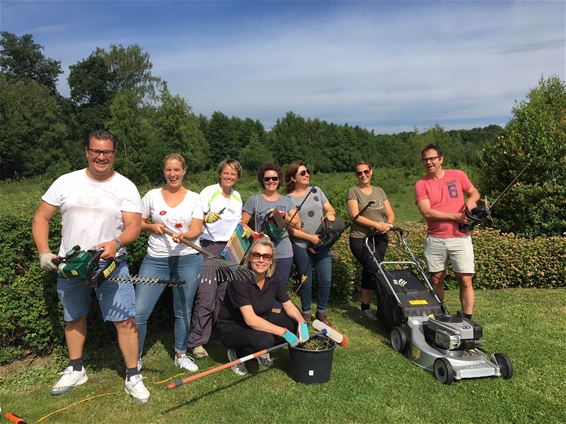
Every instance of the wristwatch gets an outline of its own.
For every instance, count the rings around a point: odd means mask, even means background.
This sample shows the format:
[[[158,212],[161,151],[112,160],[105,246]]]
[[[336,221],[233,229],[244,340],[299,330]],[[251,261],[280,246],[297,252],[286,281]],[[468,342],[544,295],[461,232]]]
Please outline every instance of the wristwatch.
[[[120,250],[122,247],[122,243],[118,240],[120,239],[116,238],[112,240],[116,243],[116,251]]]

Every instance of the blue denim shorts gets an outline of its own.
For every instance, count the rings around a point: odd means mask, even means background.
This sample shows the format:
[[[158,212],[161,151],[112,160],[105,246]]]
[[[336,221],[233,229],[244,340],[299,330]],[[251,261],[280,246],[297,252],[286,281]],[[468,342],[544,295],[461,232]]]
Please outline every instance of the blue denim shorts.
[[[95,290],[104,321],[120,322],[135,317],[135,297],[134,286],[131,284],[105,281]],[[75,320],[83,316],[88,315],[90,309],[91,295],[92,288],[87,285],[85,280],[79,279],[73,279],[57,278],[57,290],[58,296],[62,304],[64,312],[64,320],[67,322]],[[119,260],[117,268],[112,275],[115,276],[129,274],[128,268],[126,260]]]

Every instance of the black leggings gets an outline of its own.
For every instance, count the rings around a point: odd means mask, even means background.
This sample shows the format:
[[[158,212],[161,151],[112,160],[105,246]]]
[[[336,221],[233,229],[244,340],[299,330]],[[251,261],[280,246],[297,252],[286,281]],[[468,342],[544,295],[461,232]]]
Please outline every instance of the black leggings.
[[[371,254],[365,245],[365,238],[350,238],[349,241],[351,250],[354,256],[362,266],[361,289],[377,290],[377,279],[379,275],[379,269],[374,260]],[[383,261],[388,245],[388,238],[386,234],[376,234],[368,239],[371,248],[375,247],[375,257],[379,263]]]
[[[220,337],[220,341],[228,348],[236,349],[236,353],[239,358],[248,355],[284,342],[284,339],[267,332],[255,330],[243,323],[225,320],[220,320],[218,326]],[[287,316],[283,310],[279,313],[271,312],[266,319],[268,321],[275,325],[286,328],[291,332],[295,333],[297,329],[297,323]]]

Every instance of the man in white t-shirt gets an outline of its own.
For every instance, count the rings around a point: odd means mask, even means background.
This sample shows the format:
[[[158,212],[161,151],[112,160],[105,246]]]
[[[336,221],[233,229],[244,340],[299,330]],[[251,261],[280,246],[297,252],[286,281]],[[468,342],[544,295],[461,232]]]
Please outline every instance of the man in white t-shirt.
[[[42,201],[35,213],[32,225],[33,237],[40,256],[41,267],[46,270],[57,270],[53,260],[56,256],[49,248],[49,222],[59,209],[61,215],[62,231],[61,244],[58,252],[61,256],[77,244],[84,250],[103,249],[101,260],[116,257],[119,263],[115,275],[128,275],[128,270],[123,247],[131,243],[139,236],[141,228],[141,200],[135,184],[113,170],[116,148],[113,135],[105,130],[97,130],[89,135],[85,148],[85,153],[88,164],[87,168],[66,174],[58,178],[42,197]],[[133,285],[106,281],[95,290],[104,320],[113,322],[116,328],[119,344],[126,366],[125,390],[139,403],[146,403],[150,396],[137,369],[138,349],[138,336],[134,320],[135,312],[135,297]],[[85,383],[88,379],[83,363],[83,350],[87,332],[87,319],[90,303],[90,289],[83,279],[67,279],[59,277],[57,283],[57,291],[64,310],[66,344],[68,349],[70,364],[63,372],[61,377],[49,392],[53,395],[59,395]]]

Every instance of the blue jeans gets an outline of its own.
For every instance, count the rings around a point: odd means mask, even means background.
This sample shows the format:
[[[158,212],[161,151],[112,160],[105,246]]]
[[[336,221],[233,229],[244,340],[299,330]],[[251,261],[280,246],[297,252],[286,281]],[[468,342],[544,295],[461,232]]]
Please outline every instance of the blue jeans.
[[[175,351],[179,353],[185,353],[187,349],[187,344],[190,327],[193,304],[198,285],[198,279],[202,266],[203,259],[199,253],[181,256],[174,256],[163,258],[152,257],[146,254],[139,271],[139,275],[146,277],[158,277],[162,279],[169,279],[184,280],[185,284],[172,288],[175,323],[174,328]],[[138,329],[139,345],[139,355],[142,355],[147,329],[147,322],[158,300],[166,286],[162,285],[140,285],[136,286],[136,312],[135,321]]]
[[[306,248],[300,247],[293,244],[294,259],[300,279],[303,274],[308,277],[300,289],[301,307],[302,313],[312,313],[312,269],[316,268],[318,280],[317,312],[324,313],[328,306],[332,275],[332,260],[330,248],[324,249],[317,253],[312,253]]]

